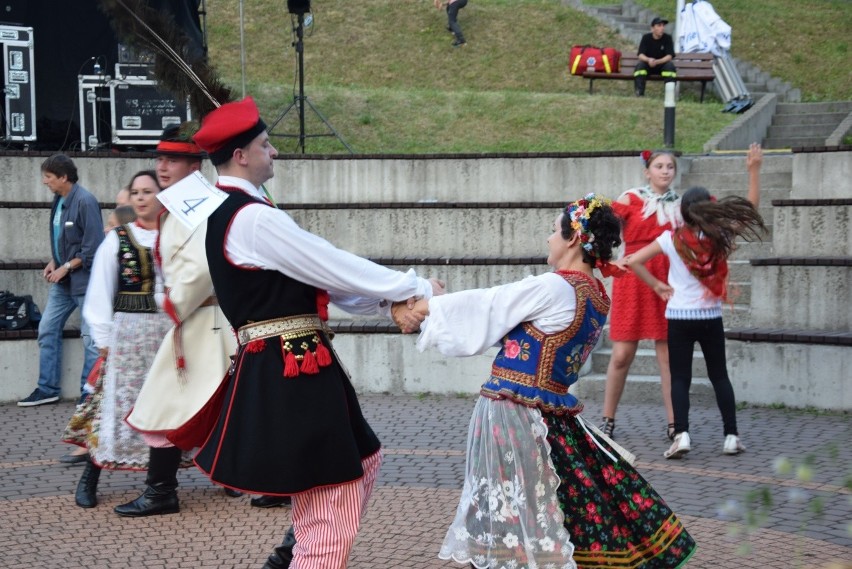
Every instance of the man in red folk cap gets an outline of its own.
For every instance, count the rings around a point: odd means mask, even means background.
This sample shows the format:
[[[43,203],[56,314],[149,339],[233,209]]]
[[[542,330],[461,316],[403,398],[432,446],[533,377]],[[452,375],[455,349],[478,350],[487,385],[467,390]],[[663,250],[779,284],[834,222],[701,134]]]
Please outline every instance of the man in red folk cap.
[[[176,475],[182,459],[182,451],[167,440],[166,434],[184,424],[200,410],[218,388],[230,365],[230,357],[236,350],[236,341],[216,301],[206,259],[205,243],[206,227],[203,223],[192,232],[165,208],[159,219],[159,234],[154,255],[163,275],[165,290],[164,311],[172,318],[174,325],[164,338],[127,421],[130,426],[142,433],[150,447],[147,488],[137,499],[114,508],[119,515],[130,517],[175,513],[179,510]],[[156,175],[159,183],[164,190],[200,169],[205,153],[190,139],[198,126],[190,123],[166,127],[156,149]],[[228,489],[230,495],[238,496],[242,494]]]
[[[444,291],[439,280],[419,278],[413,271],[403,272],[391,270],[344,251],[297,226],[290,216],[267,201],[260,186],[272,177],[276,149],[272,146],[253,99],[226,104],[207,115],[194,139],[208,153],[219,174],[217,186],[229,195],[207,220],[207,257],[216,293],[225,316],[237,332],[238,347],[234,370],[217,419],[195,462],[216,483],[255,493],[292,496],[293,522],[296,543],[292,550],[294,565],[301,569],[344,569],[382,461],[380,442],[363,416],[355,391],[331,344],[332,334],[326,323],[328,300],[350,312],[391,314],[396,310],[405,311],[405,301],[413,297],[429,298]],[[286,567],[290,561],[279,557],[277,548],[264,567]]]

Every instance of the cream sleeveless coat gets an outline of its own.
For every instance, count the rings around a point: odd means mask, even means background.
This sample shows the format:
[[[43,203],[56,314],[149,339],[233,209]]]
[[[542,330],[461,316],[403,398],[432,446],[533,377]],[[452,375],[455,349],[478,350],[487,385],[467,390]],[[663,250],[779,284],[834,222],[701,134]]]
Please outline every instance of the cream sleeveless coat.
[[[167,297],[164,307],[176,324],[166,335],[160,347],[133,409],[126,420],[133,428],[142,432],[155,433],[176,429],[192,418],[211,397],[222,381],[230,365],[230,356],[234,354],[237,346],[235,336],[227,320],[218,306],[200,306],[214,294],[205,251],[206,222],[192,232],[176,218],[164,212],[160,220],[160,238],[158,250]],[[183,372],[178,369],[179,356],[182,352],[185,364]]]

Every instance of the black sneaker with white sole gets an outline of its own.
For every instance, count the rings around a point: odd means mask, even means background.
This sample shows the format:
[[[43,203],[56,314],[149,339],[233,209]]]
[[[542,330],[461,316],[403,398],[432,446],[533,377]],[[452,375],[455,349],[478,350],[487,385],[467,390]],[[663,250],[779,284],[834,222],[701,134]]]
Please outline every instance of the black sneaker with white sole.
[[[17,402],[17,405],[23,407],[35,406],[55,403],[59,401],[59,396],[52,396],[44,393],[37,387],[29,396]]]

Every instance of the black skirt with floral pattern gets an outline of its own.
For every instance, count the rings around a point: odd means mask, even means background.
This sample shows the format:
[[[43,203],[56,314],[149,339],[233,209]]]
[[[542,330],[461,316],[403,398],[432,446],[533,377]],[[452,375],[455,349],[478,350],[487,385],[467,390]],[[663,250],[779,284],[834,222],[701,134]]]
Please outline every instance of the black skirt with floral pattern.
[[[550,456],[561,481],[556,493],[565,516],[564,524],[575,547],[574,558],[579,568],[613,568],[672,569],[682,566],[694,552],[696,544],[675,515],[653,488],[630,464],[623,460],[614,461],[598,445],[602,445],[612,456],[619,456],[603,440],[593,439],[584,430],[575,417],[543,414],[548,428],[547,439],[551,446]]]

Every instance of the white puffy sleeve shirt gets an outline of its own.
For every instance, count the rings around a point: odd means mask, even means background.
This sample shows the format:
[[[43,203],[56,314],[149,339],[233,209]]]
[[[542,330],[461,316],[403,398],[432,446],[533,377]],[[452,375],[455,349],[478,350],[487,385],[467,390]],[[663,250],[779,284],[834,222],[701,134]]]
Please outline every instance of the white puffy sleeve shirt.
[[[113,322],[113,304],[119,285],[119,264],[118,260],[119,240],[115,231],[110,231],[96,251],[82,312],[84,318],[89,326],[93,341],[98,348],[108,348]],[[143,229],[135,223],[127,225],[136,242],[141,246],[153,249],[159,231]],[[159,270],[155,270],[155,298],[158,307],[162,307],[163,295],[163,286]]]
[[[448,356],[469,356],[482,353],[500,342],[503,337],[520,323],[529,321],[544,333],[555,333],[570,326],[576,314],[576,293],[573,286],[555,272],[527,277],[520,281],[487,289],[473,289],[434,297],[429,302],[430,314],[422,325],[417,347],[421,351],[431,347]]]
[[[338,248],[322,238],[300,228],[285,211],[260,204],[251,204],[241,209],[234,217],[226,238],[225,251],[230,261],[238,266],[277,271],[306,284],[329,291],[331,301],[347,312],[359,314],[390,314],[390,304],[382,301],[403,301],[413,296],[431,298],[433,288],[428,280],[417,276],[413,269],[403,272],[390,269]],[[238,187],[250,195],[265,199],[258,189],[244,179],[221,175],[217,182],[224,187]]]

